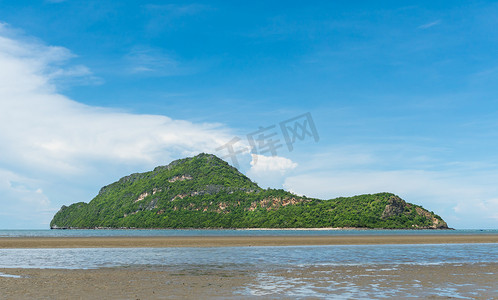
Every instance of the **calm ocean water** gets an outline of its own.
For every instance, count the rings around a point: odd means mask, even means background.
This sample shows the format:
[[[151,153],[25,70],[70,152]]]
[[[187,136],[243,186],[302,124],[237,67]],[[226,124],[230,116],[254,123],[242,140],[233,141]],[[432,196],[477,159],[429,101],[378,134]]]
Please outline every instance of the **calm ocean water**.
[[[230,268],[283,268],[293,266],[303,266],[332,265],[336,266],[351,265],[398,265],[402,264],[433,265],[452,263],[483,263],[498,262],[498,244],[435,244],[433,245],[344,245],[322,246],[242,247],[186,248],[100,248],[80,249],[76,248],[66,249],[0,249],[0,268],[49,268],[80,269],[110,267],[132,267],[155,266],[173,268],[184,268],[188,266],[202,267],[211,266]]]

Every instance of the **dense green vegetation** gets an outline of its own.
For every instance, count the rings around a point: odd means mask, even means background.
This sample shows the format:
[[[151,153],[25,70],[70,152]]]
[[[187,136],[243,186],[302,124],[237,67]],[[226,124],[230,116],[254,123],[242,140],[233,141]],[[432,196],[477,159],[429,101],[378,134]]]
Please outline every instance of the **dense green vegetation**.
[[[97,196],[89,203],[76,203],[68,207],[63,206],[50,223],[52,228],[237,228],[299,228],[340,227],[385,228],[447,228],[446,223],[438,216],[426,211],[422,207],[407,203],[395,195],[388,193],[372,194],[328,200],[321,200],[298,196],[283,190],[262,189],[249,179],[227,163],[213,155],[201,154],[195,157],[178,160],[166,166],[158,167],[151,172],[129,175],[110,185],[103,187]]]

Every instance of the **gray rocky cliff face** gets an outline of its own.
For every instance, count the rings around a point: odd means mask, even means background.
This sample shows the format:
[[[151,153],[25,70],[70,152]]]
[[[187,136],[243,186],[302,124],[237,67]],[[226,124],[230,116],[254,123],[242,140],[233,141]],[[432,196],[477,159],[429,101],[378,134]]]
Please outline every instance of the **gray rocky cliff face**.
[[[401,215],[404,211],[405,208],[407,204],[405,201],[400,198],[396,196],[391,196],[382,214],[381,218],[384,219],[395,216]]]

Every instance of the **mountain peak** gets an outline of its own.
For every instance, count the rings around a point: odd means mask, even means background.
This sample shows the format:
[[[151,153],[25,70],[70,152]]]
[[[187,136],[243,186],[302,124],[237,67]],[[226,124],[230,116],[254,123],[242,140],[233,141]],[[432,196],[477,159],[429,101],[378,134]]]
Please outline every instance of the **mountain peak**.
[[[154,169],[154,171],[157,171],[166,169],[170,170],[176,166],[183,164],[194,163],[196,162],[201,163],[203,162],[213,164],[225,165],[229,166],[229,164],[220,158],[213,154],[203,153],[201,153],[195,156],[179,159],[173,161],[167,165],[163,166],[159,166]]]

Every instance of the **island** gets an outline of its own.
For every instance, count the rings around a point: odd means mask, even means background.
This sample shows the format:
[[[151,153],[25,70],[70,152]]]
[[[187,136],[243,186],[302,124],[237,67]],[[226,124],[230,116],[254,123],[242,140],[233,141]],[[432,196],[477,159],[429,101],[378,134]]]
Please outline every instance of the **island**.
[[[225,161],[212,154],[201,153],[197,156],[176,160],[165,166],[160,166],[149,172],[132,174],[102,188],[96,197],[88,203],[80,202],[67,206],[63,206],[55,215],[50,224],[51,229],[147,228],[199,228],[233,229],[238,228],[364,228],[399,229],[448,229],[447,223],[439,216],[418,205],[406,202],[397,195],[390,193],[369,194],[324,200],[297,195],[281,189],[263,189]]]

